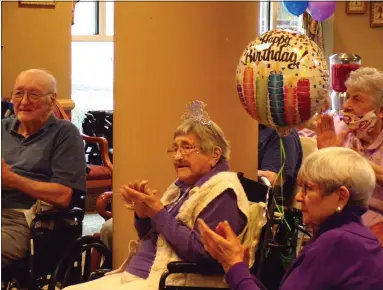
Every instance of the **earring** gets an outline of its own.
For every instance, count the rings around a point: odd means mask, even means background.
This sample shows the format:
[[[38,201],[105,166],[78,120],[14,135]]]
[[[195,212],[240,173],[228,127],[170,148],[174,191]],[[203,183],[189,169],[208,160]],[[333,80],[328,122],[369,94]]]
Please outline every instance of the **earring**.
[[[336,209],[336,213],[337,211],[338,213],[341,212],[342,209],[339,205]]]

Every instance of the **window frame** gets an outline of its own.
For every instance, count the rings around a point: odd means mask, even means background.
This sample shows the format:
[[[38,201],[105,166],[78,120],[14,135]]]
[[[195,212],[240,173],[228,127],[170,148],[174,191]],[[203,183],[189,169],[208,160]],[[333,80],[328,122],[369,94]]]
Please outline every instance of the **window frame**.
[[[94,35],[72,35],[72,42],[82,42],[80,41],[87,42],[113,42],[114,40],[114,36],[112,35],[107,35],[106,32],[106,2],[97,0],[96,11],[97,14],[95,18],[96,24],[96,34]]]
[[[266,32],[271,30],[276,29],[277,19],[278,5],[280,5],[282,1],[275,1],[270,0],[266,1],[260,1],[260,20],[260,24],[259,33],[262,34]],[[266,31],[261,31],[262,27],[262,17],[265,17],[265,15],[263,15],[263,9],[261,9],[261,5],[267,5],[266,13],[265,24]],[[297,17],[304,17],[301,15]]]

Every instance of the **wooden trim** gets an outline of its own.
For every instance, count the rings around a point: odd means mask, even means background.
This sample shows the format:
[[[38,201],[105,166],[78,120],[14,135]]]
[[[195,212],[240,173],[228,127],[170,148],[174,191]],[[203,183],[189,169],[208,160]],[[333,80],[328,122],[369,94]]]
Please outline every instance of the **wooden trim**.
[[[69,110],[73,110],[75,106],[75,102],[71,99],[57,99],[57,101],[65,111]]]

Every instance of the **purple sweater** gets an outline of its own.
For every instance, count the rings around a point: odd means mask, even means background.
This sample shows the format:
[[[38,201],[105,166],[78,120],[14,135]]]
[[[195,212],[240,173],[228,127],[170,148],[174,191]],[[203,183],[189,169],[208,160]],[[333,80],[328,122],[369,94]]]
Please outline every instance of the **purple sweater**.
[[[177,181],[176,184],[181,190],[181,194],[178,201],[168,206],[159,212],[151,219],[140,219],[136,217],[135,222],[135,226],[138,234],[141,241],[141,245],[129,264],[126,268],[126,271],[139,277],[143,278],[147,278],[150,272],[156,253],[156,245],[158,234],[162,234],[171,245],[179,257],[186,261],[195,262],[208,259],[214,260],[205,250],[200,240],[200,235],[197,225],[191,230],[180,222],[175,218],[178,214],[181,206],[187,199],[184,193],[195,186],[201,187],[207,181],[219,172],[228,171],[228,166],[226,162],[221,162],[195,183],[195,185],[190,187],[182,182]],[[203,219],[210,227],[214,229],[220,221],[227,220],[238,235],[246,224],[246,218],[238,208],[236,196],[232,189],[227,189],[210,203],[201,213],[199,217]]]
[[[383,289],[383,251],[373,233],[362,224],[360,216],[366,211],[362,208],[356,207],[348,207],[341,212],[330,217],[322,224],[316,236],[303,249],[287,271],[280,286],[280,290],[299,290],[303,289],[318,290],[329,290],[333,289],[356,290],[366,289],[373,290]],[[227,272],[226,279],[232,290],[252,290],[265,289],[263,285],[254,277],[250,273],[246,263],[238,263]]]

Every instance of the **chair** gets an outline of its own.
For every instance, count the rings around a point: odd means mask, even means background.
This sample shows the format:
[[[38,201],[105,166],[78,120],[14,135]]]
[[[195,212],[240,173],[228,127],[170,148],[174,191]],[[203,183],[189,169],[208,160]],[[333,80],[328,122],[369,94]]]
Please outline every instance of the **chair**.
[[[52,272],[52,276],[49,282],[49,286],[48,290],[54,290],[58,288],[61,289],[68,286],[89,281],[91,277],[90,276],[92,272],[92,252],[96,250],[102,258],[99,265],[98,270],[100,272],[106,268],[108,272],[112,266],[112,258],[111,253],[102,242],[98,239],[88,235],[89,236],[82,236],[69,246],[60,259]]]
[[[306,157],[317,150],[317,142],[315,138],[299,136],[302,147],[303,155],[302,160],[305,160]],[[298,186],[296,185],[293,196],[292,203],[292,208],[301,209],[300,207],[300,203],[297,203],[295,199],[295,196],[298,192],[300,190]]]
[[[272,188],[270,183],[265,177],[261,177],[261,182],[256,182],[243,176],[243,173],[239,173],[239,178],[250,202],[266,202],[267,206],[267,223],[263,228],[259,240],[259,244],[256,251],[256,260],[250,271],[253,274],[262,282],[267,282],[271,279],[276,280],[275,283],[278,286],[280,282],[280,278],[274,276],[270,266],[270,254],[274,252],[280,253],[281,251],[287,252],[294,248],[294,243],[289,242],[281,245],[278,238],[284,235],[283,232],[286,228],[281,216],[277,211],[277,206],[273,197],[279,193],[280,187]],[[191,290],[199,289],[212,290],[218,288],[205,288],[178,286],[172,286],[166,285],[166,279],[170,274],[190,273],[204,275],[210,275],[220,273],[223,275],[222,269],[213,268],[211,265],[182,262],[173,262],[168,264],[167,271],[164,272],[159,283],[159,290]],[[301,225],[302,221],[300,211],[296,209],[286,209],[284,212],[284,217],[290,225],[292,231],[296,232],[301,231],[305,232]]]
[[[260,177],[261,182],[254,181],[245,177],[243,173],[239,172],[238,176],[250,202],[266,202],[266,215],[267,221],[261,232],[259,238],[259,242],[256,253],[256,261],[252,268],[252,272],[258,277],[262,276],[264,268],[263,267],[266,257],[266,252],[268,247],[269,241],[272,237],[273,233],[273,213],[275,210],[273,200],[274,193],[270,183],[265,177]],[[159,290],[176,290],[183,289],[181,290],[203,289],[207,290],[218,289],[205,287],[203,288],[198,287],[178,286],[172,286],[166,285],[166,279],[173,274],[184,274],[215,275],[224,274],[223,269],[206,263],[192,263],[180,261],[172,262],[168,264],[167,269],[162,275],[159,284]],[[222,290],[227,288],[218,288]]]
[[[316,151],[317,149],[317,142],[315,138],[307,137],[299,136],[301,142],[303,153],[303,160],[311,153]]]
[[[112,186],[112,181],[113,165],[109,158],[108,147],[108,143],[107,139],[103,137],[99,137],[89,136],[85,134],[81,133],[81,135],[85,143],[98,144],[96,145],[100,147],[102,165],[88,164],[89,173],[87,175],[86,185],[88,194],[95,193],[101,193],[106,190],[110,190]],[[67,115],[61,106],[57,101],[54,107],[53,112],[57,118],[62,119],[69,120]]]
[[[256,182],[245,177],[243,173],[238,173],[238,176],[250,202],[266,202],[267,207],[266,216],[267,220],[266,224],[263,228],[259,238],[259,242],[256,253],[256,260],[251,270],[261,281],[265,274],[265,264],[269,250],[273,247],[282,247],[274,241],[275,237],[275,226],[282,223],[281,218],[275,218],[276,206],[273,200],[274,193],[278,192],[279,188],[272,189],[271,185],[265,177],[260,177],[262,182]],[[180,261],[178,262],[172,262],[168,264],[167,269],[163,274],[159,283],[159,290],[182,290],[202,289],[209,290],[218,288],[209,288],[205,287],[201,288],[196,287],[172,286],[166,285],[166,279],[173,274],[185,273],[207,275],[212,275],[223,274],[223,269],[214,264],[203,263],[199,264]],[[89,280],[97,279],[103,276],[109,270],[105,269],[101,269],[91,274]],[[296,218],[297,210],[294,210],[290,213],[285,213]],[[105,194],[104,199],[108,200],[111,198],[111,194]],[[102,204],[100,197],[100,204]]]

